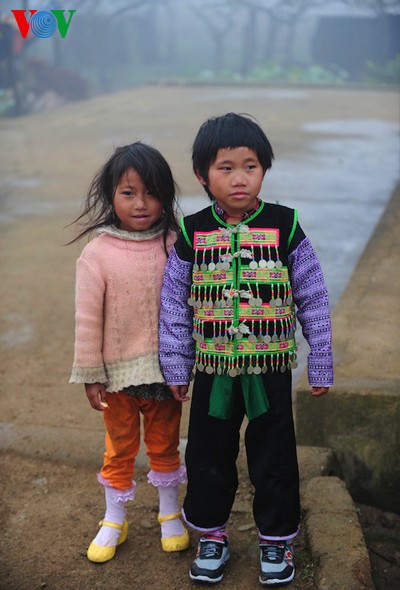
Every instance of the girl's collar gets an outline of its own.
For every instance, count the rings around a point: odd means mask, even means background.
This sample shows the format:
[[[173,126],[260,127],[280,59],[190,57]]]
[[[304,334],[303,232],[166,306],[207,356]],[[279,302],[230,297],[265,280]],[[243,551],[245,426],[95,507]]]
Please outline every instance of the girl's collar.
[[[99,234],[107,234],[120,239],[127,240],[136,241],[140,241],[152,239],[157,238],[163,235],[164,230],[162,221],[154,226],[148,230],[135,232],[135,231],[130,232],[128,231],[122,230],[114,226],[104,226],[98,229],[97,232]]]

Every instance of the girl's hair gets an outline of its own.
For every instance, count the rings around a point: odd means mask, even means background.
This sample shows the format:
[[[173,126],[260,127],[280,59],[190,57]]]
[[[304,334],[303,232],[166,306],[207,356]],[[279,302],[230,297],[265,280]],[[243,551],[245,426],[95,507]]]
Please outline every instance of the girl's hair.
[[[219,149],[233,149],[239,147],[247,147],[256,153],[264,172],[271,168],[274,156],[272,147],[267,137],[257,122],[248,115],[244,114],[237,114],[231,112],[221,116],[210,118],[202,124],[193,143],[192,154],[193,169],[208,183],[208,170],[215,160]],[[215,200],[205,185],[205,190],[212,200]]]
[[[138,173],[149,192],[155,196],[163,206],[164,211],[161,219],[165,246],[169,231],[178,231],[179,227],[175,214],[177,206],[176,194],[179,190],[173,178],[170,167],[165,159],[157,149],[139,141],[129,145],[117,147],[111,157],[97,173],[90,185],[82,213],[73,221],[71,225],[86,218],[84,222],[82,231],[72,240],[67,244],[71,244],[104,225],[111,225],[118,228],[120,223],[115,213],[113,203],[116,188],[121,179],[129,169],[133,169]]]

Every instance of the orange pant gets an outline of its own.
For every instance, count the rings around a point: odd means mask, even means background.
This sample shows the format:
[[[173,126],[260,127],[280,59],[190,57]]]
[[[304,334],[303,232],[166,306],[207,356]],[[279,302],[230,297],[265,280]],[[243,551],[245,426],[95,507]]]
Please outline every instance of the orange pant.
[[[138,453],[140,444],[140,412],[143,416],[144,440],[151,469],[159,472],[170,473],[175,471],[180,467],[179,444],[179,433],[182,404],[173,399],[168,399],[161,401],[142,399],[119,392],[107,394],[106,399],[109,406],[103,413],[106,429],[104,463],[100,473],[103,478],[113,487],[120,490],[126,490],[132,487],[132,482],[135,459]]]

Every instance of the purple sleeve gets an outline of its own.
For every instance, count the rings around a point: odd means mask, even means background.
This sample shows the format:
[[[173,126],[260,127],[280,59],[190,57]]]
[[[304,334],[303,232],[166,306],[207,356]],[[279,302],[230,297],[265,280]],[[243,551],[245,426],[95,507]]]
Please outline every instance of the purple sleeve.
[[[161,296],[159,343],[160,362],[166,384],[171,385],[185,385],[189,383],[190,378],[194,363],[195,353],[195,343],[192,337],[193,327],[193,311],[187,302],[190,295],[192,270],[192,263],[181,260],[173,247],[170,253],[165,270]]]
[[[333,383],[332,335],[328,295],[319,261],[308,238],[304,238],[289,256],[289,267],[293,292],[293,298],[297,308],[297,317],[302,327],[302,332],[310,347],[310,353],[308,357],[308,378],[310,386],[323,387],[330,387]]]

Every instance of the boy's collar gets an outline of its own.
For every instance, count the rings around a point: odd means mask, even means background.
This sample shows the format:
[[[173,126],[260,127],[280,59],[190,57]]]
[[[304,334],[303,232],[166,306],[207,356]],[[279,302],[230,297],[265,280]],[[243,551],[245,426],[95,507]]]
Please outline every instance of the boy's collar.
[[[239,218],[239,222],[247,219],[255,213],[259,208],[261,204],[261,199],[257,197],[254,207],[242,213],[241,218]],[[226,221],[229,217],[233,217],[226,212],[224,210],[217,201],[215,201],[214,206],[215,211],[220,218],[224,221],[226,222]]]

